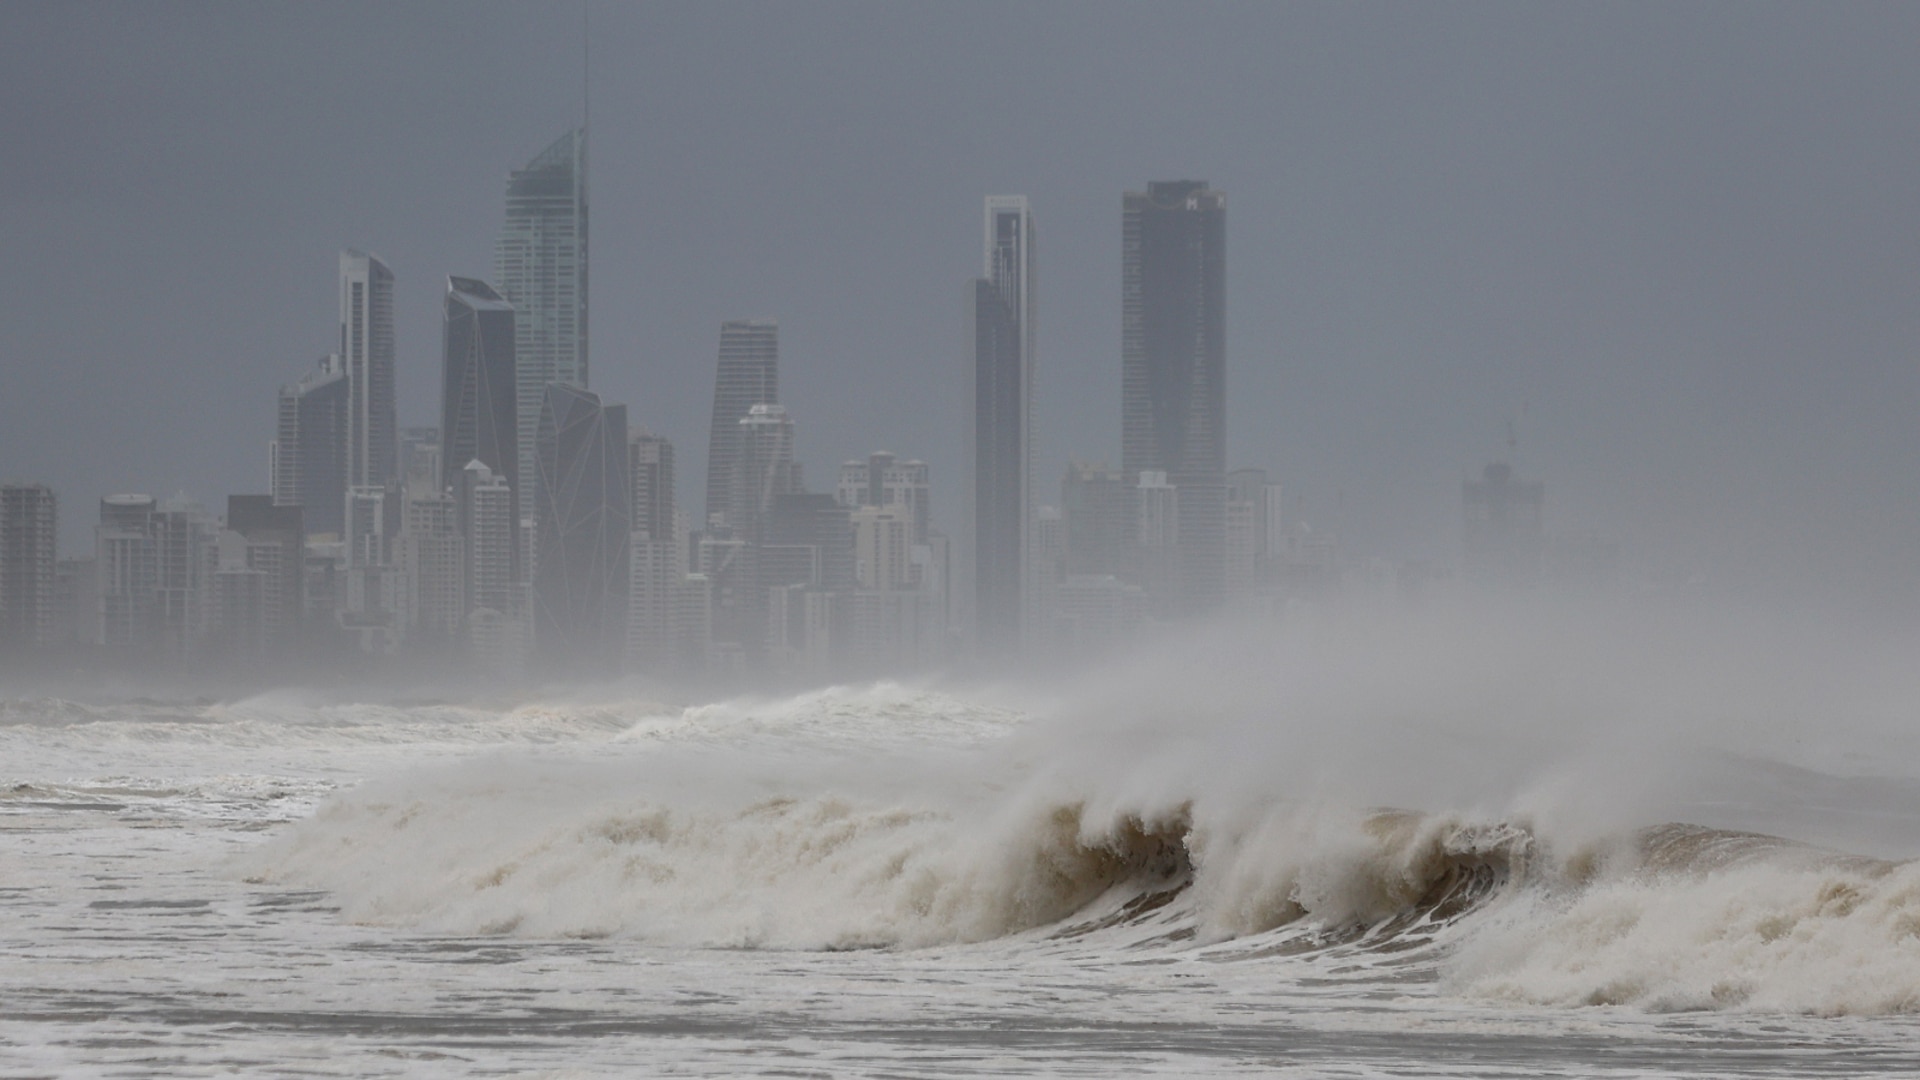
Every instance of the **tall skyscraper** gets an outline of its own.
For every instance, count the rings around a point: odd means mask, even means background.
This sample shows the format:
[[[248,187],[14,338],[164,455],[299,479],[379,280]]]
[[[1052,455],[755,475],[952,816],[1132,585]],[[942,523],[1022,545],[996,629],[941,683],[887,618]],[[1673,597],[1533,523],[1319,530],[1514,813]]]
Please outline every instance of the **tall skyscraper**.
[[[632,515],[626,406],[604,404],[591,392],[558,384],[547,387],[536,443],[540,472],[536,487],[537,551],[533,582],[535,652],[547,669],[606,674],[616,670],[624,651],[630,578],[629,551]]]
[[[496,475],[510,476],[520,465],[516,371],[516,311],[491,285],[473,278],[449,277],[443,312],[442,449],[440,457],[444,488],[456,489],[470,462],[481,461]],[[515,490],[510,520],[517,520],[519,491]]]
[[[707,463],[705,527],[728,526],[735,457],[739,447],[739,423],[755,405],[778,403],[778,350],[777,323],[772,320],[739,320],[722,323]]]
[[[1122,337],[1122,469],[1126,485],[1138,487],[1142,472],[1161,472],[1177,493],[1179,521],[1174,596],[1163,597],[1163,610],[1189,613],[1210,610],[1224,600],[1226,489],[1225,448],[1225,196],[1202,181],[1151,182],[1146,193],[1128,192],[1123,196]]]
[[[975,637],[983,648],[1016,649],[1019,643],[1030,524],[1031,404],[1033,390],[1036,299],[1032,213],[1025,196],[991,196],[986,199],[984,275],[970,285],[972,425],[970,430],[969,481]]]
[[[398,477],[398,433],[395,386],[394,275],[379,257],[348,250],[340,256],[340,353],[348,381],[347,486],[383,486]]]
[[[52,644],[56,629],[55,599],[57,502],[54,492],[43,484],[7,484],[0,487],[0,650],[25,648]]]
[[[271,493],[275,505],[302,506],[304,526],[314,534],[340,535],[343,529],[350,423],[349,379],[340,354],[324,357],[312,372],[280,390]]]
[[[550,383],[586,389],[589,383],[588,350],[588,227],[586,133],[584,127],[567,132],[508,179],[505,223],[496,247],[495,281],[515,310],[516,415],[518,464],[507,478],[525,500],[537,475],[535,444],[545,389]],[[449,465],[458,470],[464,461]]]

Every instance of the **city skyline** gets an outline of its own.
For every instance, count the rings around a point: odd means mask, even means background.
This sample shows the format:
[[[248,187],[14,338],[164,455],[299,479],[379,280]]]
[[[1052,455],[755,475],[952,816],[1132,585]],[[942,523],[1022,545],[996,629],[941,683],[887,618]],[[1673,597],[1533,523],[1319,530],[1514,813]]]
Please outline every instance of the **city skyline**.
[[[1630,4],[805,0],[6,1],[0,11],[0,525],[0,1075],[1182,1076],[1920,1076],[1920,547],[1920,4]]]
[[[1554,516],[1572,530],[1616,536],[1667,579],[1768,581],[1798,570],[1879,593],[1912,562],[1915,511],[1868,493],[1893,489],[1909,446],[1897,237],[1907,233],[1906,163],[1868,160],[1857,147],[1911,144],[1881,85],[1902,79],[1879,43],[1901,38],[1904,17],[1885,13],[1851,23],[1777,11],[1729,21],[1722,8],[1656,15],[1427,13],[1390,26],[1361,13],[1227,12],[1171,29],[1064,5],[1027,15],[1033,33],[987,51],[1024,60],[1010,83],[971,86],[957,60],[982,39],[955,15],[862,9],[858,49],[832,12],[605,12],[595,18],[595,55],[646,60],[596,65],[594,336],[593,386],[680,445],[688,505],[702,478],[712,324],[744,313],[780,316],[786,352],[810,374],[786,390],[811,470],[881,447],[934,463],[943,506],[958,506],[963,422],[909,420],[912,393],[953,373],[954,282],[972,271],[982,192],[1024,191],[1048,221],[1046,348],[1035,477],[1044,498],[1069,459],[1118,464],[1114,194],[1156,177],[1203,176],[1235,197],[1229,465],[1264,465],[1286,486],[1288,512],[1360,551],[1394,559],[1451,557],[1460,542],[1456,491],[1518,431],[1521,468],[1555,483]],[[577,109],[578,27],[495,7],[460,12],[461,49],[443,43],[447,12],[426,6],[371,15],[384,44],[326,69],[362,72],[310,99],[306,75],[344,46],[342,20],[324,13],[234,13],[222,32],[261,42],[274,78],[209,61],[200,80],[142,55],[212,19],[189,11],[102,27],[40,8],[13,14],[22,40],[88,41],[66,73],[23,53],[12,70],[37,80],[16,118],[71,116],[66,153],[16,160],[8,228],[43,259],[9,284],[0,471],[61,490],[62,544],[88,534],[90,492],[187,492],[215,507],[221,491],[256,490],[270,424],[249,401],[302,375],[338,331],[328,264],[343,246],[383,253],[394,266],[401,420],[433,423],[441,274],[484,274],[492,262],[505,176],[567,127]],[[191,137],[160,142],[101,113],[76,80],[110,62],[141,84],[143,109]],[[788,132],[789,110],[839,116],[914,153],[852,156]],[[1834,114],[1876,134],[1782,164],[1767,157],[1771,138],[1820,140]],[[308,153],[326,119],[377,90],[382,107],[324,157]],[[211,170],[233,181],[217,220],[182,193],[180,177]],[[225,101],[271,101],[286,119],[267,131]],[[885,76],[917,122],[858,92]],[[127,318],[94,319],[78,305],[103,287]],[[1795,50],[1845,49],[1860,62],[1819,69]],[[1729,176],[1758,177],[1749,201],[1712,197]],[[275,54],[268,37],[307,41],[310,58]],[[815,62],[849,73],[832,87],[806,77]],[[1043,55],[1087,57],[1043,78]],[[847,228],[851,192],[874,227]],[[1288,63],[1245,60],[1264,41]]]

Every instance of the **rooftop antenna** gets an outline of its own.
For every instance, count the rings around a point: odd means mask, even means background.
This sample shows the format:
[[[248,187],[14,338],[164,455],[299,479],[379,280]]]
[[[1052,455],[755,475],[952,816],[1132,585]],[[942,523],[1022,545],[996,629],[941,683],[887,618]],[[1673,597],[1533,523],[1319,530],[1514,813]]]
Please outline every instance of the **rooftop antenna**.
[[[1518,454],[1518,424],[1525,416],[1529,402],[1523,399],[1518,412],[1507,420],[1507,458],[1510,465],[1517,471],[1519,467]]]
[[[582,131],[586,130],[590,116],[590,9],[589,0],[582,0]]]

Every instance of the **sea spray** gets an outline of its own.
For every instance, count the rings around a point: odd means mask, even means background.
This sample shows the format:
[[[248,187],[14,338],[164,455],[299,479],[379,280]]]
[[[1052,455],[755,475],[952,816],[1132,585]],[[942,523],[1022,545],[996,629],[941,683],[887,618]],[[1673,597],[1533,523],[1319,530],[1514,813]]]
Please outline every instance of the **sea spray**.
[[[329,890],[349,919],[465,935],[617,937],[675,945],[801,949],[911,948],[1013,938],[1099,950],[1195,950],[1224,961],[1339,952],[1342,970],[1418,971],[1456,993],[1545,1004],[1879,1012],[1912,1008],[1919,982],[1908,881],[1920,771],[1897,704],[1916,680],[1872,649],[1752,626],[1602,613],[1577,621],[1522,611],[1297,621],[1277,631],[1224,628],[1211,653],[1203,640],[1114,669],[1023,719],[949,689],[853,687],[652,713],[600,743],[515,748],[385,777],[348,792],[248,857],[243,872],[259,880]],[[1843,858],[1753,836],[1758,828],[1894,858]],[[1847,766],[1866,759],[1883,774],[1856,776]]]

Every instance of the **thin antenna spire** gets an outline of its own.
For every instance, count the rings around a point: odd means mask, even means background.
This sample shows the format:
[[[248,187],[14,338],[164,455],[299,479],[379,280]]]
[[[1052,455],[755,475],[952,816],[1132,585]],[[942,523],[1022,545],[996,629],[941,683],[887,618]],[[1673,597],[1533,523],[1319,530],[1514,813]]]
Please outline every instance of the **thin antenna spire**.
[[[589,0],[582,0],[582,131],[586,130],[590,117],[590,39]]]

